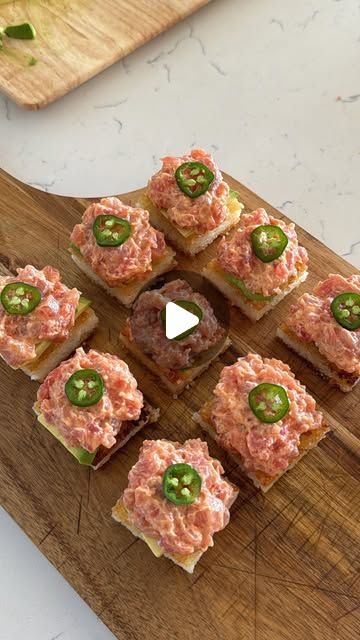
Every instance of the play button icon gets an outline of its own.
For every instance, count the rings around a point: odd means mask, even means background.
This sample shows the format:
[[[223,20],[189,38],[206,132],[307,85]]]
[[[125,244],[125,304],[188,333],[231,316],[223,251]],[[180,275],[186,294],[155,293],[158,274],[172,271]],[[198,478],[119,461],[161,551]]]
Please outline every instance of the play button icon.
[[[162,319],[164,323],[166,337],[171,340],[184,338],[191,334],[202,319],[202,312],[199,306],[190,301],[182,300],[178,300],[174,302],[167,302]]]

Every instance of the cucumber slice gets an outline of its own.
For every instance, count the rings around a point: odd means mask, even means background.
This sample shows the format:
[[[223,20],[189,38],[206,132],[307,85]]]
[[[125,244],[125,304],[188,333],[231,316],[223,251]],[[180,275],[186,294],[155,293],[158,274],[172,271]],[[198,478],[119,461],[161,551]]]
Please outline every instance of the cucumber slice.
[[[77,319],[85,310],[87,308],[91,305],[92,301],[82,296],[81,295],[78,306],[75,313],[75,319]]]
[[[81,255],[81,251],[79,247],[76,245],[72,243],[70,243],[69,248],[70,250],[79,255]]]
[[[255,301],[268,301],[272,300],[275,296],[265,296],[258,293],[252,292],[247,288],[242,280],[228,273],[224,273],[225,279],[229,281],[233,285],[240,289],[241,292],[247,299]]]
[[[75,320],[91,305],[91,301],[86,298],[81,296],[80,300],[75,313]],[[36,351],[37,357],[43,354],[46,350],[48,348],[53,344],[53,341],[46,341],[44,340],[36,345]]]
[[[47,424],[43,416],[44,415],[39,415],[38,420],[42,426],[46,428],[72,455],[77,459],[79,463],[83,465],[90,466],[93,462],[97,454],[97,451],[91,453],[81,448],[72,447],[68,446],[63,437],[59,432],[57,428],[51,425]]]

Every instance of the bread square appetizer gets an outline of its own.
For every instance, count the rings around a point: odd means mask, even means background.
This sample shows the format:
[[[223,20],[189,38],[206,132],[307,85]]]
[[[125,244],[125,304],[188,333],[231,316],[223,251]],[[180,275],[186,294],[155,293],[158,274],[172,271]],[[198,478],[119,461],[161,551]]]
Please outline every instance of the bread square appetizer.
[[[239,221],[243,205],[238,201],[236,193],[231,190],[223,178],[211,155],[202,150],[192,150],[189,154],[179,157],[163,157],[163,167],[149,180],[146,195],[141,198],[139,204],[149,210],[151,222],[154,226],[162,231],[171,244],[184,253],[190,255],[195,255],[204,249],[220,235],[225,233]]]
[[[210,366],[211,362],[229,347],[230,343],[225,330],[220,324],[211,305],[203,295],[195,291],[185,280],[177,279],[166,283],[161,288],[143,292],[138,298],[133,306],[131,315],[127,320],[120,334],[120,339],[129,352],[153,373],[160,378],[163,384],[176,397],[197,377]],[[166,305],[170,302],[184,306],[199,318],[199,323],[191,330],[172,339],[166,338]]]
[[[221,476],[224,472],[220,462],[209,455],[207,444],[199,439],[191,439],[182,444],[165,440],[148,440],[144,441],[138,460],[131,470],[128,477],[128,485],[112,511],[113,518],[146,543],[157,558],[165,556],[189,573],[193,573],[196,564],[207,549],[213,545],[213,535],[227,526],[230,518],[229,511],[238,494],[237,487]]]
[[[41,270],[29,265],[25,267],[17,269],[17,275],[0,275],[0,355],[7,364],[14,369],[20,369],[33,380],[42,380],[63,359],[69,356],[94,330],[98,322],[97,316],[91,308],[91,302],[82,296],[76,288],[70,289],[61,282],[59,271],[48,265]]]
[[[137,382],[125,362],[113,355],[92,350],[87,353],[80,347],[73,357],[63,362],[49,374],[38,390],[37,401],[33,406],[39,422],[82,464],[97,469],[101,466],[134,435],[146,425],[157,420],[159,412],[144,401],[143,395],[137,387]]]
[[[316,406],[315,401],[305,388],[295,377],[288,366],[279,360],[264,358],[257,354],[250,354],[239,358],[234,364],[223,369],[213,397],[198,413],[194,414],[194,418],[241,467],[254,484],[264,492],[268,491],[279,478],[299,461],[308,451],[316,446],[329,430]]]
[[[331,274],[323,281],[318,283],[312,293],[306,293],[297,300],[291,307],[285,323],[278,328],[277,335],[282,341],[309,362],[324,376],[344,392],[350,392],[360,379],[360,275],[356,274],[346,278],[337,274]]]
[[[243,313],[253,321],[257,321],[277,304],[289,293],[306,279],[307,275],[308,254],[305,248],[299,246],[294,224],[284,222],[270,215],[263,209],[259,208],[251,213],[242,214],[239,226],[230,239],[223,238],[217,248],[217,257],[208,264],[203,272],[229,300],[232,304],[240,308]]]
[[[122,203],[118,198],[110,197],[90,205],[83,214],[82,222],[74,227],[71,237],[70,253],[76,264],[93,280],[124,305],[129,308],[142,288],[155,277],[173,268],[176,264],[174,251],[166,246],[163,234],[150,225],[148,212],[141,208],[133,208]]]

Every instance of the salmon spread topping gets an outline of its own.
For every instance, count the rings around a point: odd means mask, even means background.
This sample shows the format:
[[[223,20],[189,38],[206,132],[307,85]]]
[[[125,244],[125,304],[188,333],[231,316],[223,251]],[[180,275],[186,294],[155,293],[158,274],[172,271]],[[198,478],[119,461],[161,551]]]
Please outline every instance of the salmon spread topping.
[[[93,203],[84,212],[81,223],[75,226],[71,235],[71,242],[80,250],[81,254],[95,272],[110,286],[117,286],[146,278],[152,272],[153,262],[161,258],[166,250],[164,236],[161,232],[156,230],[150,225],[148,212],[144,209],[131,207],[124,204],[116,197],[102,198],[100,203]],[[126,227],[125,231],[115,224],[117,218],[122,221],[122,225]]]
[[[221,477],[224,472],[219,461],[209,456],[207,444],[199,439],[190,439],[183,444],[164,440],[144,441],[138,461],[130,471],[128,479],[128,486],[123,495],[123,502],[131,521],[142,533],[154,539],[165,552],[178,554],[184,556],[199,551],[204,551],[213,544],[213,534],[226,526],[229,521],[229,509],[235,497],[235,491],[231,484]],[[164,473],[170,465],[183,463],[190,465],[201,477],[201,489],[195,500],[190,504],[176,505],[165,497],[162,486]]]
[[[37,358],[36,345],[43,341],[63,341],[67,339],[75,322],[75,315],[81,294],[76,288],[70,289],[60,281],[60,273],[52,267],[48,266],[41,270],[29,265],[24,268],[18,268],[16,276],[0,276],[0,290],[2,291],[11,284],[18,282],[20,287],[13,292],[19,294],[17,298],[12,297],[13,302],[30,302],[26,297],[26,289],[35,290],[39,296],[35,306],[25,315],[7,313],[5,308],[0,304],[0,354],[10,366],[18,367]]]
[[[292,305],[286,323],[302,342],[314,342],[320,353],[338,368],[349,373],[360,374],[360,328],[349,330],[337,322],[331,309],[331,304],[336,297],[344,293],[350,293],[360,294],[360,275],[353,275],[347,278],[336,274],[330,274],[327,279],[317,284],[312,293],[305,293],[296,303]]]
[[[223,369],[218,383],[214,391],[215,397],[212,403],[211,420],[216,430],[219,442],[228,451],[240,455],[245,469],[249,472],[261,471],[273,477],[286,469],[299,454],[299,446],[301,434],[319,428],[322,423],[322,414],[316,410],[315,400],[308,394],[305,388],[295,377],[288,366],[279,360],[263,358],[256,354],[248,354],[247,356],[239,358],[236,363]],[[276,422],[268,423],[259,420],[252,410],[249,401],[249,395],[253,389],[263,383],[282,386],[288,398],[288,410],[282,419]]]
[[[180,157],[167,156],[162,159],[164,165],[150,180],[148,186],[148,196],[156,207],[166,210],[168,218],[177,226],[184,229],[189,229],[199,234],[215,229],[225,220],[228,211],[227,202],[229,195],[229,187],[223,178],[211,155],[200,149],[194,149],[187,155]],[[205,193],[194,199],[180,189],[175,176],[176,171],[182,164],[195,162],[200,162],[212,172],[214,178]],[[196,175],[192,180],[196,182]]]
[[[160,367],[172,370],[182,369],[191,366],[194,362],[197,355],[217,344],[225,334],[225,330],[221,327],[210,304],[203,295],[194,291],[186,281],[179,279],[166,283],[163,287],[142,293],[133,306],[133,310],[130,320],[130,325],[132,337],[139,348],[153,359]],[[192,333],[183,339],[179,340],[171,340],[167,338],[161,318],[161,313],[167,303],[175,300],[184,300],[193,302],[201,309],[202,315],[200,322]]]
[[[276,295],[286,286],[291,278],[296,278],[300,269],[304,269],[309,261],[306,249],[298,244],[294,223],[286,223],[268,214],[263,208],[260,208],[248,214],[242,214],[239,226],[230,239],[223,237],[218,246],[217,259],[221,267],[225,272],[242,280],[245,286],[250,292],[268,296]],[[256,255],[252,240],[252,235],[256,229],[263,225],[272,225],[280,228],[287,238],[287,242],[280,256],[270,261],[263,261]]]
[[[74,356],[61,364],[49,374],[38,390],[37,398],[40,404],[40,411],[49,425],[57,428],[69,447],[80,447],[90,452],[96,451],[100,445],[110,449],[116,442],[116,437],[121,431],[122,425],[128,421],[137,420],[140,416],[143,405],[143,395],[137,388],[137,382],[125,362],[113,355],[92,350],[85,354],[83,348],[78,348]],[[103,392],[99,400],[90,406],[77,406],[70,401],[65,389],[66,385],[73,374],[80,370],[95,370],[102,379],[103,383]]]

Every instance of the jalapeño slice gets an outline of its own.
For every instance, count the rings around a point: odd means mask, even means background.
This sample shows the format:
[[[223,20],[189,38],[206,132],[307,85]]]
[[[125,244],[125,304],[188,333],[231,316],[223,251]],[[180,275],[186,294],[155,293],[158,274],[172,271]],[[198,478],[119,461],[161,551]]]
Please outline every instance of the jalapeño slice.
[[[336,321],[343,327],[351,331],[358,329],[360,326],[360,294],[353,292],[345,292],[335,297],[330,305],[331,311]]]
[[[7,314],[24,316],[30,313],[37,307],[41,300],[41,292],[38,288],[23,282],[14,282],[6,285],[3,289],[0,296],[1,302]]]
[[[288,413],[290,405],[288,397],[285,388],[279,385],[270,383],[261,383],[252,389],[249,394],[248,399],[249,405],[255,416],[263,423],[273,423],[279,421]]]
[[[214,173],[205,165],[202,163],[194,161],[196,162],[186,162],[178,167],[175,173],[175,179],[181,191],[191,198],[196,198],[207,192],[215,177]]]
[[[127,220],[113,215],[100,215],[95,218],[93,225],[93,231],[97,244],[104,247],[117,247],[124,243],[129,237],[131,233],[131,225]]]
[[[65,393],[70,402],[75,405],[81,407],[87,407],[95,404],[102,398],[104,391],[104,384],[103,379],[97,371],[93,369],[80,369],[70,376],[65,385]]]
[[[173,303],[181,307],[187,311],[193,314],[199,318],[199,323],[203,317],[203,313],[201,308],[194,302],[190,300],[178,299],[180,300],[174,300]],[[190,335],[198,328],[198,324],[193,327],[185,331],[172,339],[177,340],[182,340]],[[164,329],[166,328],[166,306],[161,309],[160,315],[160,319]]]
[[[185,463],[179,463],[168,466],[163,475],[162,485],[163,493],[166,499],[177,505],[188,505],[193,503],[200,493],[202,482],[201,478],[197,471],[190,465]]]
[[[251,241],[253,250],[255,254],[262,262],[266,263],[271,262],[281,256],[288,243],[288,238],[282,229],[276,225],[260,225],[253,230],[251,234]]]

